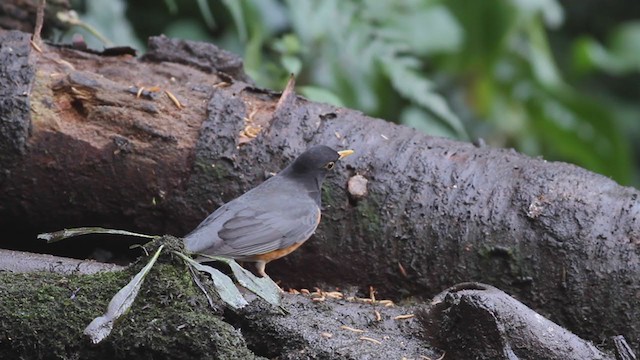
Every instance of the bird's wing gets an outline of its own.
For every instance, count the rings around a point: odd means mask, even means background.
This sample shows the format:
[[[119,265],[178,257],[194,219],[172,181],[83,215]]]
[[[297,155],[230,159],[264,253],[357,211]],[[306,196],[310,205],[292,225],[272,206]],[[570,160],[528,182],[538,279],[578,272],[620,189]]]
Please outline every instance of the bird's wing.
[[[277,209],[258,209],[244,208],[231,218],[225,222],[218,234],[223,241],[223,245],[216,251],[221,255],[237,257],[243,257],[262,254],[285,248],[306,240],[313,234],[319,222],[320,210],[318,206],[314,204],[307,206],[293,206]]]
[[[189,243],[199,242],[201,246],[191,246],[191,248],[200,248],[191,251],[212,255],[218,255],[236,258],[243,258],[267,253],[276,250],[285,248],[306,240],[313,234],[319,222],[320,214],[320,209],[313,201],[297,202],[296,206],[285,204],[269,208],[257,208],[254,202],[234,202],[222,207],[212,214],[191,234],[185,238],[185,245],[189,248]],[[204,247],[205,242],[208,246]]]

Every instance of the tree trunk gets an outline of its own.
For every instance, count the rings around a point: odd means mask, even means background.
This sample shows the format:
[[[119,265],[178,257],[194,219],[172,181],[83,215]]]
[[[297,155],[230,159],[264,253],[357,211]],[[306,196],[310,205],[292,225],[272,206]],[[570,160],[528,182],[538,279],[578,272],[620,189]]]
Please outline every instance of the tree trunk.
[[[100,225],[150,233],[185,234],[214,209],[264,180],[269,173],[278,171],[311,144],[324,144],[337,148],[353,148],[357,152],[337,167],[323,190],[323,219],[315,237],[294,254],[269,266],[268,273],[292,287],[312,287],[316,285],[374,287],[385,297],[402,298],[413,296],[426,298],[459,281],[480,281],[494,285],[595,343],[612,335],[624,334],[636,347],[640,340],[640,272],[638,191],[572,165],[529,158],[512,150],[481,147],[422,134],[414,130],[367,117],[358,112],[310,102],[292,95],[283,97],[238,80],[244,78],[239,61],[211,45],[158,37],[150,40],[150,53],[139,60],[129,55],[105,55],[45,45],[41,54],[30,47],[28,34],[8,31],[0,36],[0,170],[0,228],[22,233],[19,242],[2,246],[29,248],[27,234],[81,225]],[[346,182],[356,174],[368,180],[368,193],[363,197],[349,196]],[[172,101],[166,91],[180,102]]]

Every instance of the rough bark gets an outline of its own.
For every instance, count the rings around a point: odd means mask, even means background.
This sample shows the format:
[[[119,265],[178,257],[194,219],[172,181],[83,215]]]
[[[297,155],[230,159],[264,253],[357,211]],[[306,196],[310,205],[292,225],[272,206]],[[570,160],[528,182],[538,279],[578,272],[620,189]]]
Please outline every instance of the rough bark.
[[[157,38],[153,53],[140,60],[127,55],[107,57],[74,50],[45,46],[43,55],[30,50],[27,34],[12,32],[2,35],[0,126],[0,228],[47,230],[79,225],[101,225],[151,233],[185,234],[213,209],[264,180],[268,172],[275,172],[311,144],[321,143],[338,148],[354,148],[357,153],[344,161],[324,188],[323,220],[315,237],[294,254],[268,267],[269,274],[293,287],[310,287],[316,284],[374,286],[385,296],[426,298],[459,281],[480,281],[497,286],[584,337],[597,341],[622,333],[635,347],[640,341],[640,272],[638,191],[572,165],[529,158],[511,150],[483,147],[429,136],[351,111],[292,97],[276,106],[280,95],[251,86],[222,73],[213,65],[206,71],[195,63],[218,55],[201,53],[173,64],[174,54],[185,49],[184,43]],[[359,199],[347,197],[347,178],[358,173],[368,179],[368,195]],[[161,91],[149,91],[151,85],[172,92],[184,106],[181,110]],[[214,48],[187,46],[199,52]],[[147,88],[136,98],[140,86]]]
[[[541,316],[523,304],[496,288],[478,283],[468,283],[457,285],[437,295],[428,307],[420,312],[420,317],[429,333],[430,340],[454,359],[468,358],[469,349],[474,349],[474,357],[480,359],[508,360],[524,358],[530,359],[561,360],[606,359],[613,360],[614,356],[602,352],[592,344],[581,339],[559,326]]]

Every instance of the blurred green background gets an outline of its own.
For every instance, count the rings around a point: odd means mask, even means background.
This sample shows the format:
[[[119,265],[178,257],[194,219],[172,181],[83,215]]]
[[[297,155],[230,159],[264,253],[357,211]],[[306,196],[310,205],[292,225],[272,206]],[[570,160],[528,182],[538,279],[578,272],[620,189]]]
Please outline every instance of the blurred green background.
[[[282,90],[290,73],[297,76],[297,91],[308,98],[360,110],[369,115],[416,128],[429,134],[468,141],[481,138],[494,147],[512,147],[529,155],[570,162],[608,176],[625,185],[640,186],[640,2],[584,0],[559,1],[549,0],[442,0],[163,0],[71,0],[82,20],[96,28],[115,44],[134,46],[143,52],[146,37],[163,33],[171,37],[208,41],[243,56],[247,73],[262,87]],[[84,30],[75,27],[57,37],[65,40]],[[86,41],[98,49],[104,46],[96,38],[84,33]]]

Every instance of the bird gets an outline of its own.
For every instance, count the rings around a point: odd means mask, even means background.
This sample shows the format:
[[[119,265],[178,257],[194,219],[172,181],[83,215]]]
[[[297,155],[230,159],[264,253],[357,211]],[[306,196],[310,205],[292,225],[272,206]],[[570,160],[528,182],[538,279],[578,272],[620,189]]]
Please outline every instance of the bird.
[[[226,257],[245,262],[254,262],[258,273],[262,277],[267,277],[265,269],[267,263],[285,256],[296,250],[314,233],[321,219],[321,186],[327,175],[334,169],[336,162],[354,153],[353,149],[338,151],[324,145],[317,145],[309,148],[280,172],[245,193],[221,206],[201,222],[194,230],[184,237],[184,245],[187,252],[195,254]]]

